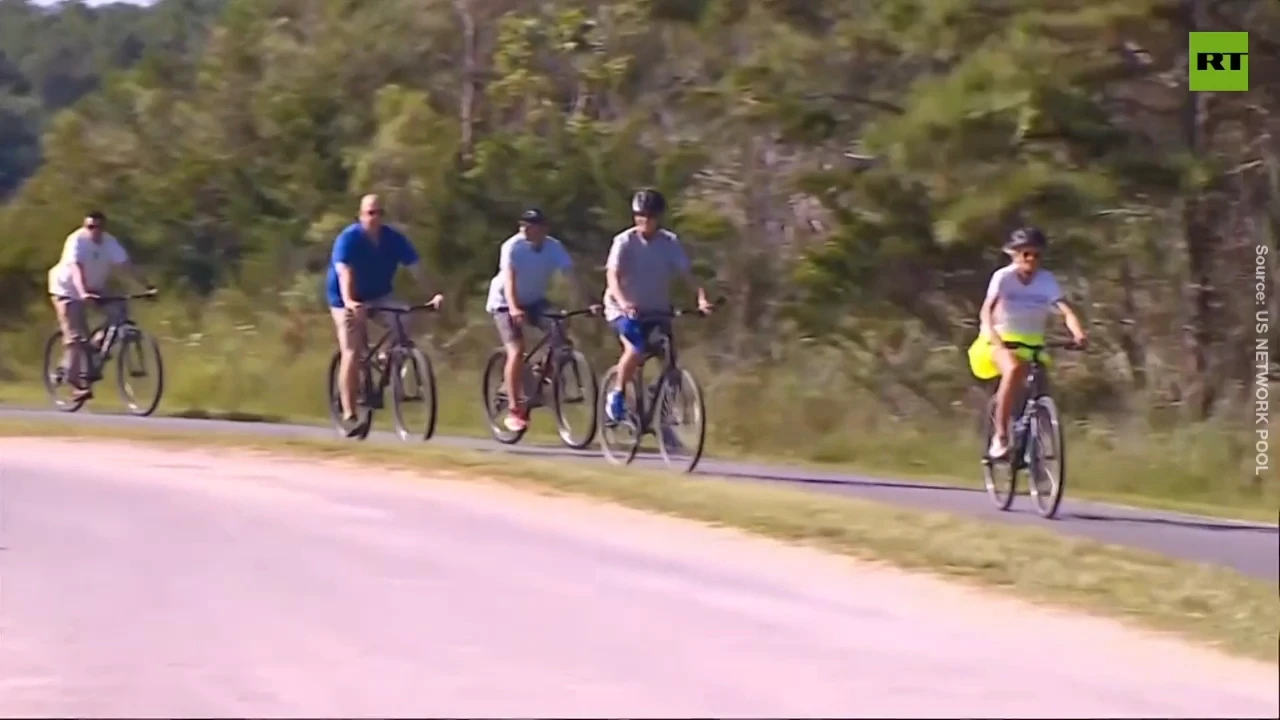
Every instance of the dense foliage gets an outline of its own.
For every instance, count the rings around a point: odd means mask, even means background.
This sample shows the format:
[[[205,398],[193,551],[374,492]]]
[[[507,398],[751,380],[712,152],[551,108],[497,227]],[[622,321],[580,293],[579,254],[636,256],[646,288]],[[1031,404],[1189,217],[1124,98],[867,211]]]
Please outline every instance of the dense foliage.
[[[1255,247],[1280,237],[1280,3],[1251,0],[560,0],[230,0],[216,23],[199,24],[217,2],[167,0],[150,9],[67,7],[49,16],[18,0],[0,0],[0,190],[35,166],[35,129],[43,129],[43,162],[0,212],[0,281],[9,318],[37,297],[60,240],[88,205],[107,208],[119,233],[166,283],[202,297],[232,285],[268,302],[318,309],[318,280],[334,231],[353,215],[358,194],[378,190],[447,284],[446,291],[475,305],[518,208],[535,202],[552,215],[559,235],[590,269],[602,261],[608,239],[626,222],[629,191],[653,183],[675,200],[674,226],[732,302],[721,344],[742,359],[777,357],[780,338],[840,347],[869,387],[888,384],[928,400],[935,374],[964,379],[963,365],[929,359],[967,344],[1001,235],[1016,222],[1037,221],[1054,237],[1050,263],[1069,285],[1100,346],[1081,391],[1096,410],[1172,406],[1203,418],[1238,397],[1252,375]],[[1186,91],[1187,31],[1249,29],[1252,91],[1195,95]]]

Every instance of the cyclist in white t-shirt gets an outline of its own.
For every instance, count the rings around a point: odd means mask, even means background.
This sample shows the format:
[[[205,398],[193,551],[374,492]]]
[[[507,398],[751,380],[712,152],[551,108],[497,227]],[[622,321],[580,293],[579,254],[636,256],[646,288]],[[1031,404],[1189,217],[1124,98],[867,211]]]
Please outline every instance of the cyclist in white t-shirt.
[[[1049,313],[1055,309],[1061,313],[1076,345],[1083,347],[1086,341],[1083,325],[1065,300],[1064,293],[1052,273],[1041,268],[1041,256],[1048,240],[1037,227],[1024,227],[1014,231],[1002,249],[1011,257],[1011,263],[993,273],[980,314],[981,333],[968,350],[970,366],[974,375],[983,381],[1001,377],[996,397],[996,416],[992,441],[988,454],[993,459],[1003,457],[1008,451],[1008,430],[1013,408],[1014,390],[1025,383],[1032,352],[1023,349],[1011,350],[1004,345],[1005,341],[1036,345],[1045,344],[1044,332]]]
[[[87,213],[82,227],[71,233],[65,240],[60,260],[48,273],[48,288],[62,334],[65,348],[62,366],[68,380],[76,389],[75,398],[86,398],[92,394],[84,377],[82,344],[88,342],[86,303],[96,300],[105,287],[113,269],[120,268],[149,290],[153,288],[130,261],[128,255],[117,239],[105,231],[106,217],[101,211]],[[101,307],[114,322],[124,308],[118,303],[109,303]]]

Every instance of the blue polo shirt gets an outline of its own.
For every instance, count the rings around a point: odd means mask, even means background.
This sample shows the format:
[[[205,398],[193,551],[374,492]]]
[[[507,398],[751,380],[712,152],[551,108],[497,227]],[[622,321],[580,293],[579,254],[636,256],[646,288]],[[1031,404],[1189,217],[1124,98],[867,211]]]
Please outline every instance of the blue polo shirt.
[[[400,266],[409,266],[418,262],[419,258],[414,248],[403,234],[388,226],[381,226],[378,243],[371,241],[359,223],[353,223],[342,231],[335,239],[327,275],[327,296],[330,306],[334,308],[344,307],[336,267],[336,263],[346,263],[354,274],[354,293],[358,301],[366,302],[385,297],[391,293],[394,276]]]

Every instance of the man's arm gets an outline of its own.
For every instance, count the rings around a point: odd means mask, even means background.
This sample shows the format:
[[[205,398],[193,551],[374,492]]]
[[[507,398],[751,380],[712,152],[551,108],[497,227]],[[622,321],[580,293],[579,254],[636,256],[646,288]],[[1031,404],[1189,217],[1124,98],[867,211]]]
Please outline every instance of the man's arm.
[[[606,262],[606,280],[608,292],[623,309],[634,308],[634,306],[622,291],[619,276],[620,264],[625,238],[620,237],[615,239]]]
[[[73,260],[71,275],[73,285],[82,298],[95,294],[97,289],[91,289],[87,286],[84,263],[88,258],[87,241],[80,239],[74,232],[66,241],[70,246],[70,254]],[[64,257],[68,249],[64,248]]]
[[[354,254],[352,248],[353,237],[344,230],[335,240],[331,257],[338,279],[339,289],[344,307],[351,309],[356,309],[360,307],[360,303],[356,300],[356,290],[353,269],[351,263]]]
[[[400,246],[400,260],[409,272],[423,293],[432,296],[431,302],[438,304],[438,299],[443,298],[438,294],[432,295],[431,291],[432,286],[438,287],[441,283],[435,281],[426,270],[416,250],[405,236],[397,232],[397,236]]]
[[[1003,347],[1003,342],[994,327],[994,310],[999,300],[999,293],[1002,274],[998,271],[992,277],[989,283],[988,290],[979,314],[981,335],[987,338],[990,344],[997,347]]]
[[[1074,340],[1077,344],[1085,342],[1086,334],[1082,323],[1076,313],[1064,299],[1060,299],[1055,303],[1055,307],[1062,315],[1065,323]]]
[[[574,271],[574,262],[567,250],[561,243],[556,246],[560,255],[558,268],[568,287],[570,296],[576,307],[583,308],[589,305],[581,284]]]
[[[700,308],[707,308],[710,304],[701,281],[693,272],[692,264],[682,245],[678,239],[673,237],[673,247],[672,261],[674,268],[690,286],[696,289],[697,302]]]
[[[121,269],[132,278],[139,286],[150,288],[151,286],[138,268],[132,263],[128,254],[121,243],[113,237],[110,237],[107,250],[111,255],[110,257],[112,264]]]
[[[499,270],[502,277],[504,298],[509,311],[519,313],[520,309],[517,299],[517,280],[516,273],[512,259],[515,244],[509,240],[500,247]]]
[[[78,261],[73,264],[71,274],[73,283],[81,298],[87,297],[93,294],[87,287],[85,277],[84,265]]]

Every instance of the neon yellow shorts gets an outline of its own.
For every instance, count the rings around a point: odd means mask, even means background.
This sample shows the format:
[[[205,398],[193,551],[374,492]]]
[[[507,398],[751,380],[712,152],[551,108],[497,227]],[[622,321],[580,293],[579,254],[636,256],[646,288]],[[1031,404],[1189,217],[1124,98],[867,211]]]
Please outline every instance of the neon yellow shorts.
[[[969,364],[973,374],[980,380],[990,380],[1000,376],[999,368],[994,359],[994,349],[986,337],[981,334],[971,345],[968,351]],[[1017,333],[1001,333],[1001,338],[1006,341],[1023,343],[1033,345],[1043,344],[1045,340],[1043,335],[1037,335]],[[1032,351],[1020,348],[1014,351],[1015,356],[1029,362],[1032,358]],[[1041,352],[1041,361],[1046,365],[1051,364],[1051,359],[1047,353]]]

